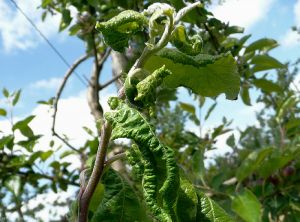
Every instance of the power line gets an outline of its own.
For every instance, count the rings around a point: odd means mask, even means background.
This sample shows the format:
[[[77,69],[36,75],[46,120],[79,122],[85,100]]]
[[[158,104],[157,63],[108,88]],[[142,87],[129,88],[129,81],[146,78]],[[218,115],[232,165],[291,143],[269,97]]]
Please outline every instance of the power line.
[[[55,53],[69,69],[71,66],[70,64],[64,57],[55,47],[42,32],[29,17],[18,5],[15,1],[16,0],[10,0],[10,1],[16,8],[16,9],[20,11],[21,13],[26,19],[33,27],[39,34],[50,47]],[[74,72],[74,73],[81,83],[87,86],[87,84],[81,76],[75,71]]]

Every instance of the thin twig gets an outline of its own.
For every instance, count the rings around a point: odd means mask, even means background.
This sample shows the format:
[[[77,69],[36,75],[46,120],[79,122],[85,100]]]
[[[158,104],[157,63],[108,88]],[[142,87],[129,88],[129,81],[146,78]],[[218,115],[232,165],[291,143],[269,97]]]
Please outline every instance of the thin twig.
[[[120,73],[112,78],[112,79],[102,85],[100,85],[99,89],[100,87],[100,91],[101,90],[105,88],[116,81],[117,80],[123,75],[123,72]]]
[[[85,222],[87,221],[88,209],[89,203],[97,185],[101,177],[104,167],[105,160],[107,149],[111,134],[112,129],[110,124],[107,122],[103,125],[101,133],[101,138],[99,142],[99,146],[97,151],[95,163],[92,172],[85,190],[84,191],[80,199],[79,204],[79,214],[78,221],[81,222]]]
[[[220,192],[213,189],[209,187],[205,186],[198,185],[194,184],[195,187],[201,189],[203,189],[213,194],[213,195],[217,195],[224,196],[228,197],[229,195],[223,192]]]
[[[109,167],[112,163],[116,161],[125,157],[126,157],[126,153],[124,152],[116,154],[110,158],[106,161],[105,162],[105,168]]]
[[[53,133],[52,131],[53,135],[54,136],[55,136],[59,139],[66,145],[71,149],[78,153],[81,153],[78,149],[73,146],[66,140],[54,131]]]
[[[53,112],[53,117],[51,130],[53,135],[57,137],[68,146],[73,150],[77,151],[78,153],[78,150],[65,141],[65,140],[56,133],[55,128],[56,118],[58,107],[58,102],[61,96],[63,90],[66,84],[66,83],[71,75],[78,66],[87,59],[90,57],[88,56],[90,55],[86,54],[82,56],[72,64],[70,68],[66,73],[60,86],[57,92],[56,96],[54,100],[53,107],[54,111]]]
[[[94,66],[92,74],[89,82],[90,82],[88,89],[88,102],[91,112],[93,116],[96,121],[103,118],[103,109],[99,101],[99,93],[100,89],[99,84],[100,73],[102,69],[104,63],[108,57],[110,53],[110,49],[106,50],[106,51],[102,56],[100,60],[98,58],[97,46],[96,45],[95,37],[93,34],[94,42],[93,46],[94,54]],[[98,134],[100,133],[98,129]]]

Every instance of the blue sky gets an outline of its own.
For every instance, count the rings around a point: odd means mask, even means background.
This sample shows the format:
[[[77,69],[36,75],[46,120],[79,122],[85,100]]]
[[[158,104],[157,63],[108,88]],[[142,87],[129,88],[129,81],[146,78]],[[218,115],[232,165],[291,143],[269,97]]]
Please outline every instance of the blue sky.
[[[36,32],[19,12],[18,13],[9,0],[0,0],[0,63],[1,67],[0,76],[0,88],[6,87],[10,90],[23,89],[21,103],[16,107],[15,116],[22,116],[27,115],[39,109],[36,105],[36,101],[45,100],[55,95],[58,85],[67,69],[66,65],[62,62],[46,43],[42,40]],[[216,17],[229,22],[233,25],[237,25],[244,26],[246,34],[252,33],[249,43],[259,38],[266,37],[275,39],[282,45],[270,53],[275,57],[284,62],[298,58],[300,50],[300,42],[297,41],[298,36],[291,31],[291,26],[296,25],[300,26],[300,0],[263,0],[228,0],[221,5],[213,5],[212,10]],[[84,54],[84,46],[82,42],[75,37],[68,37],[67,33],[57,33],[59,17],[47,18],[44,23],[40,21],[41,12],[36,8],[39,4],[39,0],[20,0],[16,1],[41,30],[64,56],[70,64],[79,57]],[[220,104],[207,123],[207,128],[214,126],[222,117],[225,112],[229,118],[235,118],[234,125],[244,127],[255,122],[254,111],[258,110],[261,106],[254,104],[251,108],[244,105],[239,101],[225,101],[224,96],[220,96],[218,100]],[[84,85],[73,75],[63,94],[66,103],[71,99],[78,99],[85,105]],[[77,74],[89,77],[91,66],[91,60],[77,68]],[[102,83],[110,79],[111,74],[110,65],[110,60],[107,61],[101,79]],[[101,94],[105,97],[101,101],[105,106],[105,99],[114,92],[114,88],[110,87]],[[192,100],[183,95],[180,97],[184,102]],[[79,108],[77,115],[89,115],[87,109],[86,113],[82,113]],[[0,106],[4,105],[2,100]],[[73,16],[77,13],[73,11]],[[71,128],[74,128],[71,123]]]

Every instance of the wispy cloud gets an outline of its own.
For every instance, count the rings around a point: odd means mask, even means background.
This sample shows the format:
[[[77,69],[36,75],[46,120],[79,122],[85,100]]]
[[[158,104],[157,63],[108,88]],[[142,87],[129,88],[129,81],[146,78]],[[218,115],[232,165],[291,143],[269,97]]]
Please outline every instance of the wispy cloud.
[[[259,21],[265,17],[270,9],[274,0],[226,0],[222,5],[217,4],[214,5],[211,10],[215,17],[225,22],[229,22],[232,25],[237,25],[248,29],[254,25]]]
[[[297,32],[292,30],[288,30],[285,34],[281,39],[280,42],[283,47],[289,47],[287,48],[293,47],[299,45],[300,45],[300,36]]]
[[[295,21],[298,26],[300,26],[300,0],[298,0],[295,5],[294,7]]]
[[[17,11],[11,2],[7,0],[0,0],[0,42],[3,47],[5,52],[9,52],[15,49],[19,49],[24,50],[37,46],[37,44],[41,42],[41,38],[31,25],[24,17],[19,11]],[[19,6],[30,18],[35,24],[44,34],[46,36],[50,38],[56,35],[58,31],[58,27],[60,20],[60,15],[47,16],[44,22],[41,20],[42,10],[38,8],[41,3],[41,0],[15,0]]]
[[[293,47],[299,45],[300,45],[300,33],[299,35],[296,31],[292,31],[290,28],[283,36],[280,41],[281,45],[288,48]],[[294,6],[293,13],[294,11],[294,20],[295,26],[300,27],[300,0],[297,0],[297,1]]]
[[[62,80],[62,78],[55,77],[53,78],[42,80],[37,81],[29,85],[30,88],[35,89],[49,89],[49,90],[53,89],[57,89],[60,84],[61,84]]]

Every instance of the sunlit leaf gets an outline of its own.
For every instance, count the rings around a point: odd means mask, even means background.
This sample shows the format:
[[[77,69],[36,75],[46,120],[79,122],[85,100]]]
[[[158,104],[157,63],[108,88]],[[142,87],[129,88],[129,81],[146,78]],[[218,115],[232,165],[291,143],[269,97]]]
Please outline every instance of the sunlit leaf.
[[[278,46],[278,44],[276,40],[267,38],[262,38],[264,39],[260,39],[252,43],[246,48],[245,53],[246,53],[257,50],[261,51],[266,52]]]
[[[246,222],[260,222],[261,220],[261,205],[257,198],[256,197],[250,190],[246,189],[245,190],[242,194],[241,194],[234,197],[232,201],[232,205],[231,206],[233,211],[238,215]]]
[[[164,65],[171,70],[172,74],[164,79],[164,83],[169,87],[175,88],[180,86],[184,86],[191,89],[195,93],[203,96],[214,97],[222,93],[225,93],[228,99],[236,99],[239,92],[240,82],[235,61],[231,55],[229,54],[221,56],[214,56],[199,54],[198,56],[194,57],[186,55],[176,50],[170,49],[163,49],[156,55],[147,60],[145,66],[150,72]]]
[[[233,222],[232,218],[230,218],[226,212],[215,202],[204,194],[199,192],[198,195],[198,205],[197,220],[195,221],[220,222]]]
[[[285,65],[284,65],[276,59],[268,55],[257,55],[252,58],[251,63],[254,64],[253,71],[254,72],[263,71],[273,69],[281,68],[285,68]]]
[[[104,40],[106,44],[110,46],[115,50],[120,52],[124,51],[125,47],[128,47],[128,42],[131,36],[137,32],[142,30],[144,25],[146,22],[146,18],[142,14],[135,11],[127,10],[122,12],[108,21],[106,22],[97,23],[96,28],[98,30],[103,34]]]

